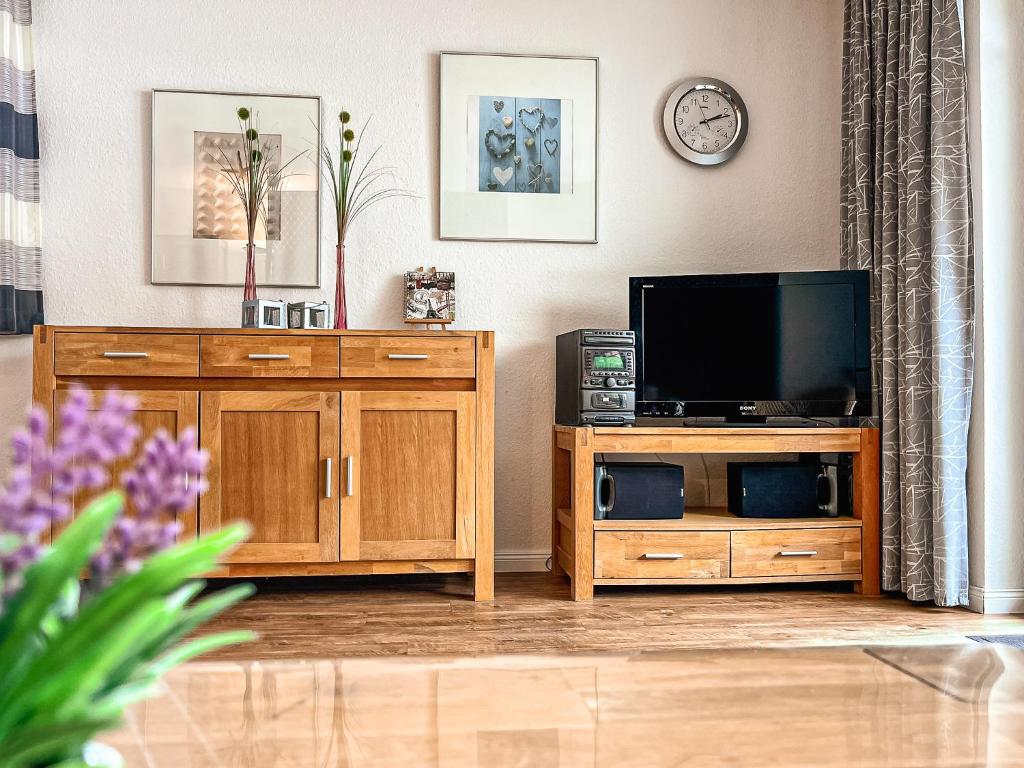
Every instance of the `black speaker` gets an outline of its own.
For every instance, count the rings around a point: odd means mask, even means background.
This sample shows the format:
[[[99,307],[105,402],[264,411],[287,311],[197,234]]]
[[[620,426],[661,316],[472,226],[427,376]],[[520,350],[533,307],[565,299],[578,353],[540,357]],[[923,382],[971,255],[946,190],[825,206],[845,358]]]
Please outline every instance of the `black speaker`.
[[[824,500],[822,483],[828,480],[821,465],[816,463],[780,462],[730,462],[727,466],[727,484],[729,513],[742,517],[759,518],[813,517],[823,514],[819,506]]]
[[[598,462],[595,466],[595,518],[616,520],[681,519],[684,513],[684,467],[664,463]]]

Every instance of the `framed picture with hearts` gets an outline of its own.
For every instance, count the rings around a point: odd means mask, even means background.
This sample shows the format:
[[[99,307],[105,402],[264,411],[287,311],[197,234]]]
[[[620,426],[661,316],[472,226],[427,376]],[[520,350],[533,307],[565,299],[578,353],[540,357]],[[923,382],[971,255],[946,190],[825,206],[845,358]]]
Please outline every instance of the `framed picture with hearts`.
[[[555,241],[597,243],[597,146],[598,60],[594,58],[443,52],[440,58],[440,229],[441,239]]]

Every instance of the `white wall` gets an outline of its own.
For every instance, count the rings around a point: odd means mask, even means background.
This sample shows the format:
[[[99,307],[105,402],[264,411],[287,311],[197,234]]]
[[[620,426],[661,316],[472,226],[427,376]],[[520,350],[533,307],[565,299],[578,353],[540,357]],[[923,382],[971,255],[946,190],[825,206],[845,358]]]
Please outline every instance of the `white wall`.
[[[971,94],[971,139],[976,239],[979,269],[977,297],[979,330],[976,345],[976,383],[969,461],[970,600],[972,608],[989,612],[1024,611],[1024,444],[1024,293],[1024,151],[1020,144],[1018,128],[1024,119],[1024,5],[1017,0],[967,0],[965,8],[969,87]]]
[[[549,0],[528,16],[506,2],[369,0],[286,2],[263,0],[34,1],[42,153],[46,312],[48,322],[83,324],[236,325],[242,289],[159,287],[148,285],[150,93],[151,87],[321,94],[328,118],[345,104],[357,117],[375,114],[373,137],[423,200],[386,203],[360,221],[348,240],[349,306],[354,328],[397,328],[401,310],[399,273],[421,264],[458,272],[459,328],[495,329],[497,336],[497,549],[506,553],[538,553],[549,549],[549,434],[552,411],[553,336],[574,327],[626,325],[629,275],[838,267],[838,183],[842,0],[645,0],[629,4],[607,0]],[[437,54],[441,49],[599,56],[600,62],[599,245],[441,242],[437,239]],[[661,109],[673,82],[698,73],[730,81],[746,100],[752,121],[749,137],[739,156],[723,167],[708,170],[683,163],[667,148],[660,134]],[[21,416],[29,398],[30,346],[27,340],[1,340],[0,345],[0,414],[6,432]],[[288,298],[333,297],[334,270],[326,265],[321,292],[263,291]],[[523,284],[514,293],[500,283],[513,270],[522,270]],[[329,226],[322,226],[324,254],[333,253]]]

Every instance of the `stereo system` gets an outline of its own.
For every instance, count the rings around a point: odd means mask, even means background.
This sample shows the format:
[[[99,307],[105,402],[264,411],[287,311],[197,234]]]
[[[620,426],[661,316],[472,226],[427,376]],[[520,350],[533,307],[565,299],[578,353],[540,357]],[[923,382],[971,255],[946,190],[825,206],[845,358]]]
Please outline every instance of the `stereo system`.
[[[635,388],[636,377],[635,336],[630,330],[582,329],[559,335],[556,339],[556,423],[571,426],[622,426],[635,424]]]

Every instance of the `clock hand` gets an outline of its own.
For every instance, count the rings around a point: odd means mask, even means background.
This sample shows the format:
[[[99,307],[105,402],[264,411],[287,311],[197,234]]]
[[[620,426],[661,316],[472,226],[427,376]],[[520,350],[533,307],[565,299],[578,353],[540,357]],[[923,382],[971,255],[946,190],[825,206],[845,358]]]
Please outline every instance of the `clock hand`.
[[[705,125],[712,121],[728,117],[730,117],[729,113],[724,113],[714,117],[708,118],[702,121]]]
[[[700,123],[705,125],[710,130],[708,123],[707,117],[703,107],[698,100],[697,105],[701,113],[704,118]]]

